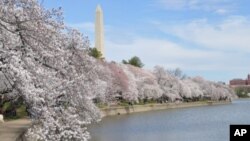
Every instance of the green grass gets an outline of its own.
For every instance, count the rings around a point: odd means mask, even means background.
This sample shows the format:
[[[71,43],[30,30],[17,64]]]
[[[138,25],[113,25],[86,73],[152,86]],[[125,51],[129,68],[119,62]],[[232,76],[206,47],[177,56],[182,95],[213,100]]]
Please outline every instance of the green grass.
[[[6,102],[3,106],[3,111],[5,111],[9,109],[10,109],[11,105],[11,103],[10,102]]]
[[[21,105],[18,109],[17,107],[16,113],[17,111],[17,117],[22,118],[28,116],[27,112],[26,111],[26,106],[25,105]]]
[[[121,101],[119,104],[119,106],[126,106],[124,107],[129,106],[129,103],[125,101]]]
[[[27,112],[26,111],[26,106],[23,104],[19,105],[16,109],[16,116],[8,116],[4,117],[8,120],[9,118],[9,120],[14,119],[18,119],[23,118],[28,116]],[[10,102],[6,102],[3,106],[3,111],[10,110],[13,106]]]
[[[96,106],[99,108],[107,108],[108,106],[108,104],[106,103],[96,103]]]

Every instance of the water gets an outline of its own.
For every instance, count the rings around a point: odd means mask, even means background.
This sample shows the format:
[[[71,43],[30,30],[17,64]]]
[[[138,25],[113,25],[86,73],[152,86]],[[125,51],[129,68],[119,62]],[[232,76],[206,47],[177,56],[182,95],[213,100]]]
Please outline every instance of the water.
[[[172,109],[139,113],[109,117],[104,118],[101,122],[97,124],[90,127],[90,132],[92,137],[91,141],[229,141],[229,124],[250,124],[250,99],[241,99],[235,101],[231,104],[226,105],[210,106],[196,107],[190,108],[176,109]]]

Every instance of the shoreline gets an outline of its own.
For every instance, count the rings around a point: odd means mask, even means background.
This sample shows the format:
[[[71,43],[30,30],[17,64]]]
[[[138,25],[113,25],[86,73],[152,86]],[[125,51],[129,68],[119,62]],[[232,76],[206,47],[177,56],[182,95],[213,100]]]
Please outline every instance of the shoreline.
[[[175,103],[155,104],[138,105],[128,106],[119,106],[107,108],[100,108],[103,117],[113,116],[120,115],[131,114],[135,113],[152,111],[157,110],[175,109],[178,108],[187,108],[203,106],[223,105],[233,103],[230,101],[199,101],[195,102]],[[4,123],[3,126],[0,126],[0,138],[7,140],[5,141],[18,140],[22,140],[22,135],[27,128],[31,125],[31,121],[27,118],[24,119],[12,120],[11,120]]]
[[[100,108],[101,114],[102,112],[102,117],[114,116],[121,115],[131,114],[135,113],[151,111],[160,110],[172,109],[183,108],[195,107],[204,106],[223,105],[233,103],[230,101],[196,101],[198,102],[193,102],[175,103],[156,104],[134,105],[128,106],[120,106],[105,108]]]

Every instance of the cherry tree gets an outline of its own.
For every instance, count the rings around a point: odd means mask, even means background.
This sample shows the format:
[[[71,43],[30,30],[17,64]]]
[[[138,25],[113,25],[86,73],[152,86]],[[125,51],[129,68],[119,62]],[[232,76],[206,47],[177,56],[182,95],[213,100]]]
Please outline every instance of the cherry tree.
[[[156,78],[154,74],[150,71],[136,67],[132,66],[133,65],[129,65],[127,66],[129,70],[133,75],[135,78],[136,83],[138,91],[138,99],[153,99],[155,100],[162,96],[162,92],[163,93],[156,80]]]
[[[108,63],[107,66],[109,69],[111,73],[111,83],[109,84],[109,88],[108,99],[110,99],[112,101],[116,101],[120,98],[126,98],[124,97],[123,97],[126,92],[127,94],[129,87],[129,81],[128,77],[125,73],[122,68],[118,63],[112,62],[110,63]]]
[[[181,96],[187,98],[195,99],[203,97],[203,93],[201,87],[197,84],[199,83],[194,82],[192,79],[188,78],[189,79],[183,79],[181,82]]]
[[[206,80],[201,77],[196,77],[192,78],[192,80],[197,83],[200,87],[203,93],[203,97],[209,98],[213,100],[228,100],[236,97],[236,95],[233,90],[226,85],[221,84],[209,81]]]
[[[225,86],[225,85],[213,82],[213,83],[211,82],[213,93],[211,94],[211,98],[214,100],[230,100],[237,97],[236,96],[236,95],[234,91],[227,86]]]
[[[158,83],[163,92],[163,97],[167,97],[167,99],[171,102],[172,102],[178,99],[182,99],[180,95],[180,84],[179,79],[168,73],[163,67],[159,66],[155,66],[154,71],[154,73],[156,77]]]
[[[29,137],[41,140],[88,140],[90,137],[86,126],[92,122],[100,121],[100,113],[96,106],[92,103],[92,99],[98,95],[102,95],[107,86],[105,82],[100,79],[97,74],[98,66],[95,65],[95,60],[87,55],[88,40],[77,31],[64,27],[61,9],[46,10],[35,0],[1,0],[0,6],[0,69],[3,74],[13,81],[11,85],[12,89],[7,93],[15,98],[22,97],[29,108],[28,110],[33,120],[32,126],[28,131],[26,135]]]
[[[192,78],[193,81],[199,85],[202,91],[203,95],[203,97],[211,99],[211,94],[213,93],[212,88],[213,90],[211,83],[203,78],[199,76]]]
[[[136,78],[134,74],[129,70],[129,65],[121,64],[118,65],[122,68],[122,69],[126,75],[128,79],[128,88],[126,92],[122,93],[122,97],[127,100],[131,102],[138,102],[138,92],[139,94],[138,88],[136,82]]]

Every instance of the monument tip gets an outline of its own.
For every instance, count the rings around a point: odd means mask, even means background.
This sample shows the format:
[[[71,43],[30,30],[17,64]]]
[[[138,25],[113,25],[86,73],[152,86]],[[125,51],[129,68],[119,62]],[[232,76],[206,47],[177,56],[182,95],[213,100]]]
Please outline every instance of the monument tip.
[[[102,9],[100,5],[98,4],[96,9],[97,13],[98,11],[102,11]]]

